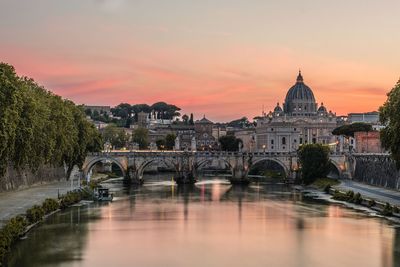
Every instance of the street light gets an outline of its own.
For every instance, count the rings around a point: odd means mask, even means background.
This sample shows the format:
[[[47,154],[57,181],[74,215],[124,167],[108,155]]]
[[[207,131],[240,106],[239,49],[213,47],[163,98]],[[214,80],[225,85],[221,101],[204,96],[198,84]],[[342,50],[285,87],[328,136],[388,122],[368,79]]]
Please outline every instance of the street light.
[[[261,147],[263,147],[263,151],[265,154],[266,145],[265,144]]]

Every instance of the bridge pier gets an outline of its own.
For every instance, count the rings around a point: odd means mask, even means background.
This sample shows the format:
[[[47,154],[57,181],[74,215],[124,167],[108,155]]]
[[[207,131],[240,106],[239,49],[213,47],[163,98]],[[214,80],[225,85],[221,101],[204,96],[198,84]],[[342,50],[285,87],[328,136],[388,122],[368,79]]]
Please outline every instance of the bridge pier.
[[[193,184],[197,182],[197,180],[195,177],[195,173],[192,171],[183,171],[181,172],[177,172],[176,176],[174,176],[174,180],[178,185],[183,184]]]
[[[245,168],[234,168],[232,171],[232,177],[229,178],[229,180],[231,184],[235,184],[246,185],[250,183],[250,179],[248,177],[248,170]]]
[[[139,185],[143,184],[143,178],[138,170],[136,170],[133,166],[129,166],[128,169],[124,178],[125,183]]]

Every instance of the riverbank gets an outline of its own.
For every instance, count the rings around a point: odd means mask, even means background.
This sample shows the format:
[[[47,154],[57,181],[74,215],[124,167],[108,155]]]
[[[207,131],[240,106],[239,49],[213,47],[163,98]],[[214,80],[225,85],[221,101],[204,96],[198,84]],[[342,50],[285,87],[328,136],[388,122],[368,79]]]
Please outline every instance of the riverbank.
[[[362,207],[372,210],[387,218],[392,217],[400,218],[400,211],[399,213],[400,205],[400,192],[393,190],[372,186],[349,180],[338,180],[326,178],[324,179],[320,179],[306,188],[306,189],[318,190],[330,195],[331,196],[323,199],[332,202],[345,204],[347,207],[350,203],[353,208]],[[319,195],[317,198],[321,198]]]

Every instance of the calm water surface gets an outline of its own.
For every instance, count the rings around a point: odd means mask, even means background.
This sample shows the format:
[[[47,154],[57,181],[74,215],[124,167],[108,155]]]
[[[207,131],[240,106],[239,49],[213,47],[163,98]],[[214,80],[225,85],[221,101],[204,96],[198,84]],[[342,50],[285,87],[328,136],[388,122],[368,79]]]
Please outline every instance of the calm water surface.
[[[30,232],[28,238],[22,241],[16,247],[8,265],[22,267],[46,266],[79,267],[149,266],[168,267],[224,266],[319,267],[332,266],[395,267],[400,265],[400,231],[383,219],[376,218],[336,205],[303,198],[297,193],[293,193],[290,188],[280,185],[254,184],[246,188],[233,187],[222,179],[203,178],[199,183],[192,187],[181,188],[174,185],[169,178],[147,177],[147,182],[140,188],[124,188],[118,183],[106,184],[118,195],[112,203],[95,203],[87,206],[75,207],[56,214],[39,227]]]

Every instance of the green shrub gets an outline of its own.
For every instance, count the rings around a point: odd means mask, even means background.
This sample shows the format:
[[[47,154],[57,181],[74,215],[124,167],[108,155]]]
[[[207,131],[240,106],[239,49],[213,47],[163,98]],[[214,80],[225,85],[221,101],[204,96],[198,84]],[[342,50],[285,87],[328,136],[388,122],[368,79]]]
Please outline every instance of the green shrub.
[[[341,201],[347,201],[349,199],[346,193],[343,193],[337,190],[334,192],[333,199]]]
[[[375,200],[372,199],[368,201],[368,206],[371,207],[376,205],[376,204]]]
[[[9,220],[3,227],[0,231],[0,265],[6,255],[10,250],[11,245],[25,232],[26,227],[28,224],[28,222],[25,217],[19,215]]]
[[[358,193],[354,194],[354,195],[351,202],[355,203],[356,204],[361,204],[363,200],[363,198],[362,198],[360,193]]]
[[[325,186],[323,191],[328,194],[330,191],[331,187],[332,186],[328,184],[328,185]]]
[[[348,198],[349,199],[353,199],[354,195],[354,192],[351,190],[347,192],[346,195]]]
[[[382,215],[385,216],[392,216],[393,214],[393,210],[392,206],[388,203],[386,203],[383,210],[381,212]]]
[[[37,205],[34,205],[34,206],[26,211],[26,216],[29,222],[30,223],[32,224],[37,222],[41,220],[45,214],[45,213],[42,207]]]
[[[77,203],[82,199],[81,196],[82,195],[78,192],[74,191],[75,192],[69,192],[65,195],[61,197],[60,206],[60,208],[64,209],[67,207]]]
[[[400,213],[400,209],[396,206],[393,206],[393,211],[392,209],[393,213]]]
[[[60,206],[57,200],[48,198],[48,199],[45,200],[42,205],[42,209],[44,210],[45,214],[48,214],[58,209],[59,209]]]

